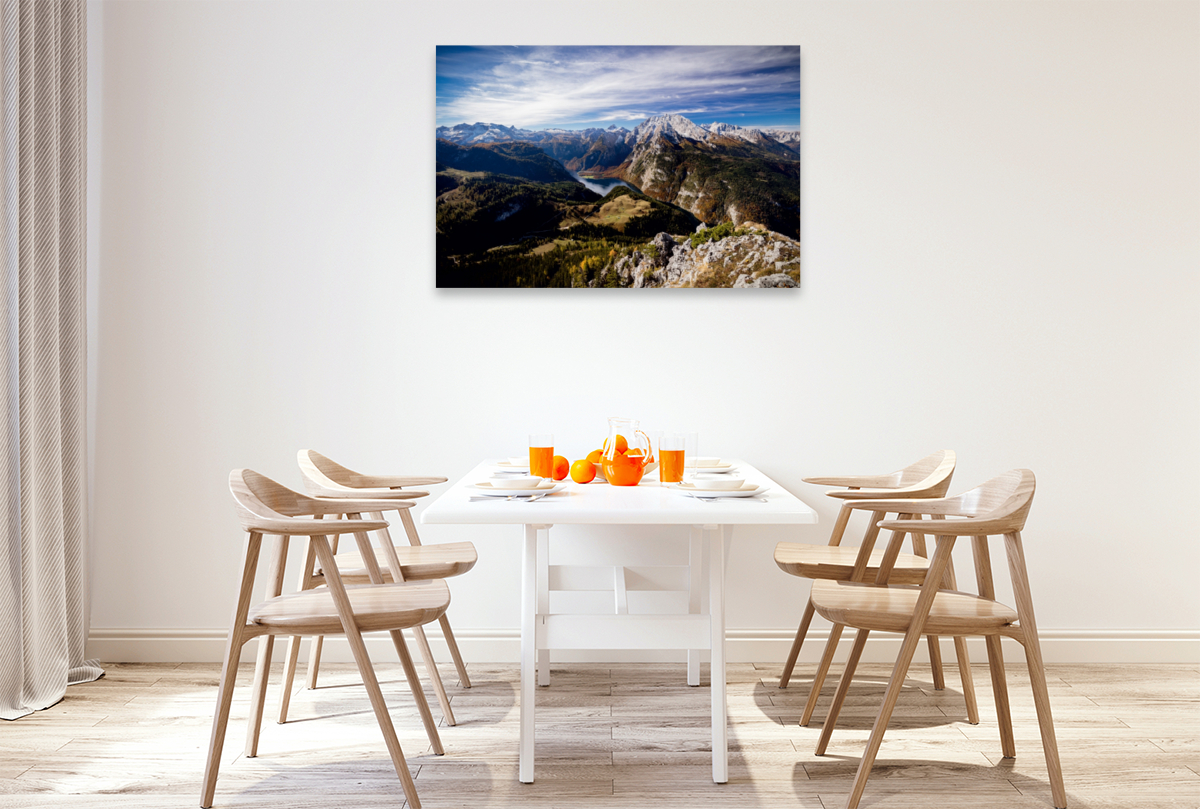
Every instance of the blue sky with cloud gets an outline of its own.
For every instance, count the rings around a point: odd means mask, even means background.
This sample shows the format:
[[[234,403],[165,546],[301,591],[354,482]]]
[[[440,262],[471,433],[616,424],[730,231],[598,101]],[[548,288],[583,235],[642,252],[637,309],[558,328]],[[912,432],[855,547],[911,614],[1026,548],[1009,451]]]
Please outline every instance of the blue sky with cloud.
[[[655,114],[679,114],[701,125],[718,121],[740,126],[800,128],[800,48],[796,46],[703,46],[657,47],[589,46],[473,47],[437,46],[437,126],[482,122],[532,129],[633,126]]]

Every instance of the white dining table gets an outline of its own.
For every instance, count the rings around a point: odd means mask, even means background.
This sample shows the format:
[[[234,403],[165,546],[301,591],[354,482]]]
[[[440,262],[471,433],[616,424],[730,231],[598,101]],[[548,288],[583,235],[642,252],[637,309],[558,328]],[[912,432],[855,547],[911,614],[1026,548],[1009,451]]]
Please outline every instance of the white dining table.
[[[748,463],[732,459],[738,478],[768,487],[761,499],[727,498],[700,501],[659,483],[653,471],[637,486],[614,486],[600,481],[579,485],[568,480],[562,490],[533,501],[499,498],[481,499],[476,484],[490,480],[498,468],[493,460],[479,464],[428,505],[420,517],[423,524],[510,524],[523,526],[521,626],[519,781],[534,782],[535,687],[548,684],[548,652],[552,649],[660,649],[688,650],[688,684],[699,685],[700,651],[711,650],[710,671],[713,781],[724,784],[728,779],[728,753],[725,654],[725,573],[735,525],[810,524],[818,520],[814,510]],[[617,575],[618,611],[611,615],[551,614],[549,606],[549,531],[555,525],[653,525],[690,526],[689,613],[660,615],[629,614],[619,609],[621,583]],[[707,610],[702,602],[701,569],[706,560],[709,572]]]

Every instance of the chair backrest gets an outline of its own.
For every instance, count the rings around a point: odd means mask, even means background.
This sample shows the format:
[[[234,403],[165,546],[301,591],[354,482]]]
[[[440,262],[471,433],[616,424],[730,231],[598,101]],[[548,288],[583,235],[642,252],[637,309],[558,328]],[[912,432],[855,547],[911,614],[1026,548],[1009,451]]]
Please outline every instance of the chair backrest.
[[[249,469],[237,469],[230,472],[229,483],[235,502],[237,513],[244,529],[248,531],[263,531],[265,524],[316,513],[309,498]]]
[[[1016,469],[1000,475],[972,489],[946,501],[948,510],[943,512],[944,516],[970,518],[974,521],[988,523],[998,529],[990,532],[996,534],[1018,532],[1023,530],[1032,502],[1036,487],[1036,481],[1033,472],[1027,469]]]
[[[369,477],[353,471],[337,463],[326,456],[313,450],[304,449],[297,452],[297,460],[305,479],[305,485],[310,494],[319,495],[322,490],[336,490],[370,488],[376,485]]]
[[[894,473],[897,488],[923,487],[932,488],[944,483],[947,490],[956,465],[956,453],[951,450],[943,450],[931,454],[908,466]]]
[[[940,498],[946,495],[956,467],[956,454],[951,450],[944,450],[932,454],[909,466],[888,475],[871,477],[821,478],[805,479],[810,482],[849,487],[844,489],[826,492],[828,496],[845,501],[856,501],[885,498]],[[851,504],[852,508],[860,508],[858,504]]]
[[[446,482],[448,478],[440,476],[366,475],[349,469],[313,450],[303,449],[297,452],[297,460],[302,472],[306,491],[313,496],[345,496],[349,493],[359,497],[366,488],[381,494],[384,489],[403,490],[404,497],[413,498],[428,496],[428,492],[413,490],[407,487],[435,485]]]
[[[896,531],[911,531],[949,536],[981,536],[1019,533],[1023,528],[1031,506],[1036,487],[1035,475],[1029,469],[1017,469],[995,477],[980,485],[957,496],[933,499],[897,500],[880,499],[858,502],[855,506],[879,511],[898,512],[916,515],[932,515],[949,519],[932,523],[920,520],[886,520],[879,523],[880,528]]]
[[[319,519],[324,516],[392,509],[406,510],[414,505],[411,501],[362,499],[315,499],[294,491],[250,469],[237,469],[230,473],[229,484],[235,503],[235,509],[244,530],[252,533],[286,535],[335,535],[363,531],[383,530],[388,526],[385,520],[344,519],[335,521]]]

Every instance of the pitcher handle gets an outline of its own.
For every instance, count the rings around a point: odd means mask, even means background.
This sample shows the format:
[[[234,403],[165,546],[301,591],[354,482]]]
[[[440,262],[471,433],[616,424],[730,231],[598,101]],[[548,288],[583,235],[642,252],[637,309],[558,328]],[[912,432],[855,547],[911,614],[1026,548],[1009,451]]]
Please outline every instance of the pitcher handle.
[[[654,447],[653,443],[645,432],[639,429],[635,431],[635,435],[641,435],[646,442],[647,449],[646,456],[646,462],[647,464],[655,462]]]

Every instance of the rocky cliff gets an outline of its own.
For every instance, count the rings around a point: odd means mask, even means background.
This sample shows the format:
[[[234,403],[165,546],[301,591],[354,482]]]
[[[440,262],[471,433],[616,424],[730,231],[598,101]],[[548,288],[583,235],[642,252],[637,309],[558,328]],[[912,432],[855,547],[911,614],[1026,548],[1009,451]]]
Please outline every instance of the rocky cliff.
[[[687,235],[657,234],[649,245],[617,258],[597,273],[589,286],[656,287],[798,287],[800,280],[800,243],[755,223],[745,223],[725,237],[703,242],[705,228],[702,226],[695,239]]]

